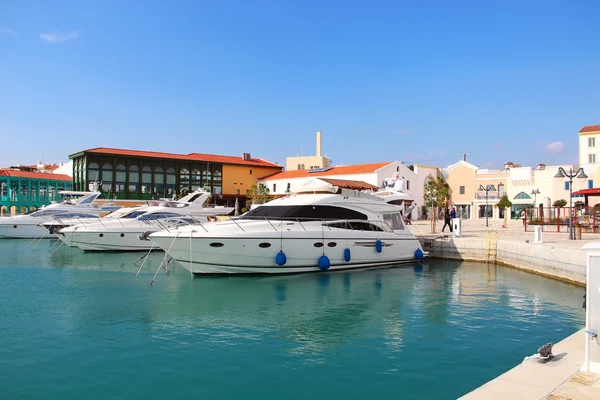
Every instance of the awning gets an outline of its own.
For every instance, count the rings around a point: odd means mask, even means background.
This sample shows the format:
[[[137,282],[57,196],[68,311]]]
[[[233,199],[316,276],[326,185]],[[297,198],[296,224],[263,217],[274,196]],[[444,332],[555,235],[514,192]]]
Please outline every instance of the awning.
[[[334,179],[318,177],[319,179],[332,185],[347,189],[354,190],[378,190],[378,187],[370,184],[363,181],[350,180]]]
[[[574,195],[594,196],[600,196],[600,188],[593,188],[591,189],[584,189],[571,193]]]

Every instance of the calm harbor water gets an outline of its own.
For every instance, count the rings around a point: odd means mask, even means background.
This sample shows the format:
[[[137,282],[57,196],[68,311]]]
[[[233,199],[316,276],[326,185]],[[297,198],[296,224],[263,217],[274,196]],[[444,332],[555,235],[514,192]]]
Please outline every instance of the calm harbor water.
[[[0,387],[2,399],[31,398],[57,399],[72,398],[181,398],[185,396],[207,399],[401,398],[406,399],[455,399],[514,366],[544,343],[559,341],[583,327],[582,288],[498,266],[431,260],[422,264],[375,270],[273,277],[196,278],[192,281],[184,268],[173,268],[168,276],[161,272],[152,287],[148,285],[163,255],[153,253],[140,276],[134,277],[138,267],[131,264],[142,254],[88,253],[64,247],[51,254],[52,241],[44,241],[32,250],[27,240],[0,240]]]

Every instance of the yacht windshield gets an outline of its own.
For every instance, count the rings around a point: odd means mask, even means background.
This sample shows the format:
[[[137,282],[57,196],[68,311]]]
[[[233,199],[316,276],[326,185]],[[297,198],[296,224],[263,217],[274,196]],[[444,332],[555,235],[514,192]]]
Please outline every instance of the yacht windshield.
[[[270,206],[264,205],[252,210],[240,217],[242,219],[262,219],[291,220],[328,220],[333,219],[338,220],[342,219],[357,220],[368,220],[367,215],[361,213],[357,211],[341,207],[326,205],[305,205],[283,206]]]
[[[141,215],[146,213],[148,211],[134,211],[120,217],[121,218],[135,218]]]
[[[168,212],[158,212],[154,213],[148,213],[139,217],[138,219],[141,220],[145,221],[162,219],[167,218],[178,217],[181,215],[180,214]]]

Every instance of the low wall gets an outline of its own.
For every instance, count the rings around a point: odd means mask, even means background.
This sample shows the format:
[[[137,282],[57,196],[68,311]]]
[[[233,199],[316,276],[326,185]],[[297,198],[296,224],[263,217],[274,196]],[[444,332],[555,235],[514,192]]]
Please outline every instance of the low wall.
[[[543,244],[528,243],[520,241],[499,239],[497,243],[497,251],[496,262],[511,267],[570,282],[578,285],[585,286],[586,278],[586,255],[580,248],[568,248]],[[451,237],[449,238],[419,238],[425,251],[429,251],[430,258],[451,259],[470,261],[487,261],[486,238],[474,237],[459,238]]]

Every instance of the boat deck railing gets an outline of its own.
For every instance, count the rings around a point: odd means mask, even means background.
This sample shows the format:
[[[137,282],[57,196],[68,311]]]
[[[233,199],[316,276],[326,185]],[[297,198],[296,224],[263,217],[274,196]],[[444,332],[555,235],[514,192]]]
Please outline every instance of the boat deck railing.
[[[243,225],[240,221],[265,221],[276,232],[283,232],[288,225],[297,223],[304,231],[309,231],[305,225],[307,222],[315,222],[320,223],[322,230],[332,231],[332,228],[338,228],[355,231],[370,231],[381,232],[398,233],[398,231],[405,231],[404,225],[400,225],[396,230],[386,221],[379,219],[350,219],[328,218],[314,219],[316,218],[277,218],[261,217],[245,218],[233,217],[227,220],[235,225],[243,232],[247,232]],[[193,217],[189,217],[195,222],[190,224],[203,230],[208,233],[207,226],[214,222],[199,221]],[[164,226],[164,230],[169,231],[182,227],[180,226]]]

